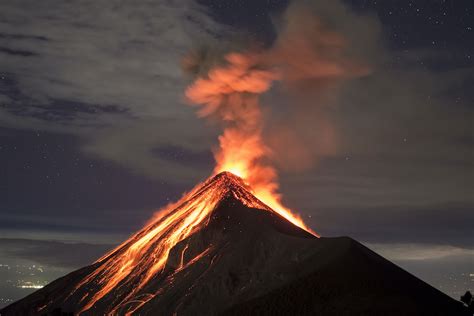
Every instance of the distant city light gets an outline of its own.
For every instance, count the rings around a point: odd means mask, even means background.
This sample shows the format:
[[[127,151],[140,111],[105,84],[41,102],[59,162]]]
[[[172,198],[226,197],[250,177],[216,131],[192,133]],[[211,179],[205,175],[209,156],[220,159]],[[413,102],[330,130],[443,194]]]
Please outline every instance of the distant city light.
[[[33,282],[29,281],[19,280],[18,285],[16,286],[17,288],[28,289],[40,289],[44,287],[47,283],[48,282]]]
[[[19,285],[18,288],[29,289],[40,289],[44,287],[44,285],[35,285],[31,284],[33,285]]]

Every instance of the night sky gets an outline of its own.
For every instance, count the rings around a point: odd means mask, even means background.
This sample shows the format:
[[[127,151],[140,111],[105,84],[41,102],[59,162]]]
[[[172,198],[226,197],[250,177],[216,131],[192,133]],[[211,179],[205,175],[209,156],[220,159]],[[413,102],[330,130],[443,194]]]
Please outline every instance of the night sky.
[[[0,5],[0,263],[27,268],[34,264],[44,267],[46,281],[86,264],[142,226],[156,210],[173,200],[211,174],[214,164],[211,148],[216,144],[218,129],[196,118],[195,110],[186,104],[182,93],[191,80],[181,69],[181,60],[189,51],[208,43],[225,48],[236,42],[270,47],[277,36],[279,18],[289,1],[238,0],[122,1],[3,0]],[[421,1],[387,0],[314,1],[317,15],[349,40],[351,52],[371,67],[370,75],[346,81],[337,94],[334,121],[338,136],[337,152],[321,156],[306,170],[280,169],[280,182],[285,204],[301,214],[307,224],[323,236],[348,235],[364,243],[426,281],[456,298],[474,285],[474,91],[473,87],[474,73],[474,4],[473,0]],[[24,294],[15,287],[18,278],[0,266],[0,300],[15,299]],[[277,115],[283,116],[286,103],[299,102],[284,95],[277,85],[263,97]]]

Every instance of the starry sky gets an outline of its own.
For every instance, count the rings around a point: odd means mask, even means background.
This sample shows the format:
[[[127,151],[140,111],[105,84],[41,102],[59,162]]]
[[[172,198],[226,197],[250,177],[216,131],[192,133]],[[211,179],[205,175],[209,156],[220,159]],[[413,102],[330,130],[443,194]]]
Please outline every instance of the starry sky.
[[[290,2],[285,0],[206,0],[142,1],[138,4],[126,1],[5,0],[0,3],[0,190],[0,256],[11,263],[27,261],[67,270],[86,264],[142,226],[157,209],[178,197],[212,172],[214,163],[211,150],[219,131],[196,117],[194,109],[185,104],[183,92],[191,80],[181,70],[181,59],[190,51],[205,44],[223,49],[251,42],[269,48],[277,37],[280,17]],[[350,235],[454,297],[474,284],[461,276],[474,272],[473,148],[474,78],[474,4],[471,0],[373,1],[363,0],[303,1],[313,8],[317,17],[348,40],[350,52],[371,68],[369,75],[346,81],[331,99],[334,104],[334,127],[339,137],[336,153],[320,155],[315,163],[304,170],[280,168],[280,182],[285,204],[300,214],[308,225],[324,236]],[[285,116],[285,105],[298,101],[276,86],[263,97],[276,116]],[[317,143],[317,135],[304,141]]]

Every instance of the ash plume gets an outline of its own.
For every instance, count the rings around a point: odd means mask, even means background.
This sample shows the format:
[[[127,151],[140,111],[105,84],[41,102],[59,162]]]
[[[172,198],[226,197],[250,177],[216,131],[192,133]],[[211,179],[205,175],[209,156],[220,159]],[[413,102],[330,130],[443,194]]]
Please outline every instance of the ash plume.
[[[215,51],[211,48],[194,51],[184,58],[183,67],[188,73],[195,75],[195,80],[187,89],[185,94],[190,103],[198,107],[198,116],[217,122],[224,128],[219,138],[219,147],[213,151],[217,164],[215,172],[228,170],[244,178],[260,196],[272,196],[270,206],[274,208],[284,208],[279,201],[276,166],[286,169],[302,169],[311,167],[318,158],[336,153],[337,147],[336,130],[331,114],[334,110],[331,105],[338,86],[346,80],[368,74],[369,70],[349,48],[349,40],[330,23],[316,15],[317,5],[311,6],[302,2],[295,2],[289,6],[279,22],[277,38],[269,48],[249,48],[231,49],[226,52],[221,48]],[[272,105],[262,106],[261,96],[270,90],[274,82],[279,82],[279,93],[283,93],[288,101],[282,119],[272,116]]]

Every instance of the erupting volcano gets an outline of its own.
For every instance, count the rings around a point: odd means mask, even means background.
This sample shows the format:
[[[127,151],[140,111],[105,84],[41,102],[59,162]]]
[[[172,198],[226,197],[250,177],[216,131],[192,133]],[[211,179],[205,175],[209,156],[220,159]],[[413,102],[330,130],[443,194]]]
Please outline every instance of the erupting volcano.
[[[240,177],[228,172],[222,172],[212,177],[192,190],[176,203],[170,205],[139,232],[91,265],[71,273],[1,311],[1,315],[43,315],[67,313],[82,315],[204,315],[226,314],[235,315],[249,314],[288,315],[292,314],[355,315],[385,314],[390,315],[418,315],[426,312],[431,315],[463,315],[463,307],[445,295],[377,255],[350,238],[319,238],[304,228],[296,225],[252,194],[252,190]]]

